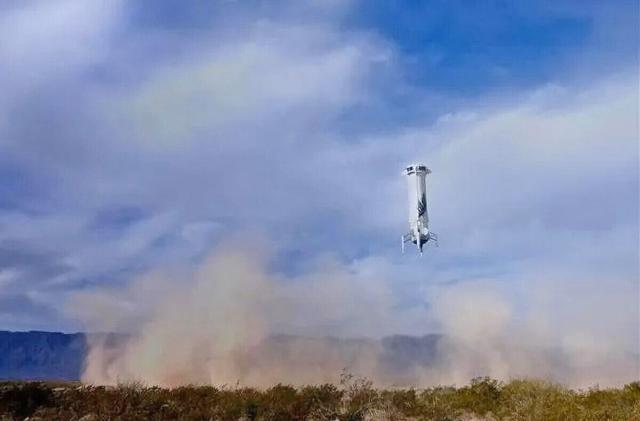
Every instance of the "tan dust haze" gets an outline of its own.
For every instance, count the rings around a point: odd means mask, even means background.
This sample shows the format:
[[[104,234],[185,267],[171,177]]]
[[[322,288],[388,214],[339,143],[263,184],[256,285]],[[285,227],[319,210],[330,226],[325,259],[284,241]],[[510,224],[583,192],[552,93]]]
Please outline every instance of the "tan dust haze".
[[[151,274],[135,281],[125,288],[100,290],[77,295],[72,302],[73,313],[93,332],[128,332],[119,338],[98,334],[89,336],[89,349],[82,381],[95,384],[111,384],[134,381],[165,386],[196,384],[269,386],[276,383],[307,384],[337,381],[342,370],[370,378],[378,385],[429,386],[439,384],[462,384],[477,376],[485,375],[504,380],[514,377],[543,377],[575,386],[619,384],[635,380],[638,373],[637,356],[614,346],[601,346],[590,334],[570,332],[563,336],[549,328],[541,328],[534,323],[515,324],[511,304],[489,286],[476,283],[441,288],[425,299],[431,303],[431,310],[424,313],[424,319],[401,316],[387,281],[363,278],[336,263],[331,262],[304,276],[293,278],[269,274],[266,259],[229,248],[220,248],[193,273]],[[377,339],[341,340],[324,336],[363,337],[375,335],[375,327],[414,323],[419,332],[428,319],[442,325],[443,334],[429,363],[419,360],[403,360],[401,355],[391,355]],[[277,337],[282,333],[292,333],[296,336]]]

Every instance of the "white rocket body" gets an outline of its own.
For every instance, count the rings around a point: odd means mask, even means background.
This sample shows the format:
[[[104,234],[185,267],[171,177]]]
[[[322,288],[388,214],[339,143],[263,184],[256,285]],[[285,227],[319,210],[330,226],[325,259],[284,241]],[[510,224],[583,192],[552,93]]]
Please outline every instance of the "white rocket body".
[[[404,244],[409,241],[416,244],[421,254],[424,244],[431,240],[437,243],[437,235],[429,231],[429,220],[427,206],[426,183],[426,175],[432,172],[424,165],[415,164],[408,166],[405,170],[405,174],[407,178],[408,186],[409,220],[410,232],[402,236],[402,248],[404,252]]]

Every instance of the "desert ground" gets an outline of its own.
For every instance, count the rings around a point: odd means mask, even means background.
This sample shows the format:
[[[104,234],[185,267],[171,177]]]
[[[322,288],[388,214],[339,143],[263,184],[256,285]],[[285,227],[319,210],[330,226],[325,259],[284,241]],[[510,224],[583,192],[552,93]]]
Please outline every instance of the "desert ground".
[[[125,384],[113,387],[89,386],[71,382],[0,382],[0,415],[2,420],[223,420],[227,421],[244,420],[327,420],[353,421],[362,420],[545,420],[640,420],[640,382],[631,383],[619,388],[574,390],[544,381],[528,380],[513,380],[505,383],[487,378],[477,378],[467,385],[459,388],[443,386],[425,389],[378,389],[365,379],[345,374],[338,385],[329,384],[301,387],[296,387],[280,384],[264,389],[259,389],[230,385],[220,387],[204,386],[184,386],[171,389],[145,386],[141,384]]]

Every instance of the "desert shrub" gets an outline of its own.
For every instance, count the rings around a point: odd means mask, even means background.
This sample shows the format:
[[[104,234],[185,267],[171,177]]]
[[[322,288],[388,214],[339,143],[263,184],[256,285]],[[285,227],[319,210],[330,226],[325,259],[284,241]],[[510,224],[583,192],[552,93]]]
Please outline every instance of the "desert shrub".
[[[597,387],[581,391],[574,391],[552,383],[534,380],[514,380],[504,384],[488,378],[480,378],[463,387],[437,387],[421,390],[406,389],[390,390],[377,390],[368,380],[345,374],[339,386],[330,384],[297,388],[280,384],[264,390],[249,388],[217,388],[209,386],[187,386],[169,389],[131,384],[108,387],[78,386],[74,384],[18,383],[0,382],[0,420],[48,419],[57,420],[123,420],[210,420],[233,421],[240,420],[277,421],[349,421],[382,420],[390,421],[423,420],[449,421],[460,420],[585,420],[640,420],[640,383],[636,382],[620,388],[601,389]]]
[[[452,421],[458,419],[463,412],[460,408],[460,404],[456,402],[456,389],[452,387],[434,387],[422,391],[418,398],[418,403],[420,418],[425,420],[440,421]]]
[[[307,418],[311,420],[337,420],[343,395],[343,391],[339,390],[334,384],[325,384],[318,386],[305,386],[300,392],[301,398],[308,406]]]
[[[622,389],[606,389],[592,388],[587,391],[580,394],[577,400],[581,408],[583,419],[588,420],[640,420],[640,382],[635,382],[624,386]]]
[[[257,390],[252,388],[241,388],[239,389],[222,389],[218,394],[211,411],[211,415],[214,419],[224,421],[234,421],[247,416],[254,417],[248,419],[257,419],[261,393]]]
[[[496,380],[485,377],[473,378],[471,384],[458,389],[455,394],[455,399],[454,406],[460,410],[465,410],[483,416],[490,412],[494,412],[499,403],[503,384]]]
[[[261,411],[257,414],[261,420],[270,421],[276,421],[281,420],[283,421],[304,420],[308,410],[300,399],[298,392],[294,387],[286,385],[279,384],[266,390],[261,397]]]
[[[375,410],[380,407],[381,402],[379,392],[373,388],[373,384],[370,380],[347,373],[342,373],[340,382],[343,392],[342,400],[338,417],[339,421],[360,421]]]
[[[196,418],[208,419],[212,414],[221,395],[219,389],[212,386],[182,386],[171,390],[166,393],[160,393],[158,396],[158,402],[161,406],[163,414],[170,417],[166,419],[180,415]]]
[[[413,389],[403,390],[381,391],[381,400],[400,414],[405,417],[416,417],[419,415],[421,407],[419,403],[417,391]]]
[[[29,383],[23,383],[12,387],[3,386],[0,390],[0,414],[5,414],[20,418],[24,418],[30,416],[40,407],[46,407],[52,404],[52,400],[53,394],[51,389],[42,383],[31,382]]]
[[[500,406],[497,410],[498,417],[502,419],[517,420],[536,420],[553,421],[576,420],[581,419],[581,411],[577,401],[576,393],[560,386],[546,381],[530,380],[513,380],[502,389],[500,400]]]

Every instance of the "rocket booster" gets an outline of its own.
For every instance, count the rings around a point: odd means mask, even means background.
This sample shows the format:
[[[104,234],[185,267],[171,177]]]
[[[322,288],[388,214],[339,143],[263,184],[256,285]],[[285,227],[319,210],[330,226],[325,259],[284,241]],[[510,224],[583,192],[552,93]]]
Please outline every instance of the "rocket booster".
[[[416,164],[407,166],[404,173],[407,178],[408,186],[409,222],[410,232],[402,236],[402,249],[404,253],[404,243],[411,242],[417,245],[418,250],[422,253],[423,245],[432,239],[437,245],[437,235],[429,231],[429,219],[427,206],[426,183],[426,175],[431,173],[430,169],[423,165]]]

